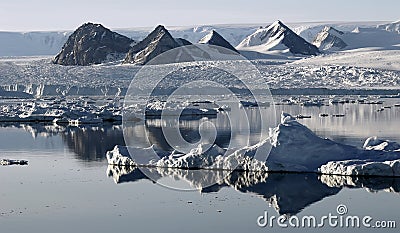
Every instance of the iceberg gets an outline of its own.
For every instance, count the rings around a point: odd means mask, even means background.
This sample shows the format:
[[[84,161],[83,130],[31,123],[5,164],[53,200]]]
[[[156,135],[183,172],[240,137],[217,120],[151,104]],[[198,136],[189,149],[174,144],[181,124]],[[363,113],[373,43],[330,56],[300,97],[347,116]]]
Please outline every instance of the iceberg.
[[[154,146],[147,148],[139,148],[125,147],[117,145],[112,151],[106,152],[109,165],[136,166],[148,166],[174,168],[193,169],[235,170],[256,171],[289,172],[310,172],[326,174],[357,176],[400,176],[400,144],[372,137],[365,141],[363,148],[347,145],[324,138],[318,136],[305,126],[298,122],[296,118],[286,113],[282,113],[280,123],[277,127],[270,129],[269,137],[255,145],[235,149],[228,151],[215,145],[202,144],[185,154],[174,152],[161,151]],[[254,158],[258,150],[267,151],[268,146],[272,149],[264,162]],[[146,160],[145,156],[152,155]]]
[[[116,145],[113,150],[106,153],[106,157],[108,162],[108,164],[126,166],[134,166],[139,165],[136,163],[130,158],[129,153],[127,147]]]

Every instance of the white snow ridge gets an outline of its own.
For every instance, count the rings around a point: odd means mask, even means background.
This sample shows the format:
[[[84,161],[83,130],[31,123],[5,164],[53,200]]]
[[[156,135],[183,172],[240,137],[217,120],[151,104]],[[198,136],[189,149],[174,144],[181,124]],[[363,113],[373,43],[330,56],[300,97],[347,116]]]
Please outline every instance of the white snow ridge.
[[[109,165],[138,166],[149,166],[190,169],[197,168],[225,170],[270,171],[293,172],[314,172],[326,174],[361,176],[400,176],[400,145],[396,143],[369,137],[365,143],[364,148],[358,148],[319,137],[289,114],[282,113],[281,122],[278,126],[270,130],[269,138],[255,145],[237,149],[229,154],[226,150],[215,145],[200,145],[186,154],[172,153],[161,151],[153,146],[145,149],[116,146],[112,151],[106,152]],[[264,149],[269,146],[273,146],[267,161],[261,161],[254,159],[255,151]],[[148,154],[152,149],[160,158],[150,157],[146,159],[142,156]]]

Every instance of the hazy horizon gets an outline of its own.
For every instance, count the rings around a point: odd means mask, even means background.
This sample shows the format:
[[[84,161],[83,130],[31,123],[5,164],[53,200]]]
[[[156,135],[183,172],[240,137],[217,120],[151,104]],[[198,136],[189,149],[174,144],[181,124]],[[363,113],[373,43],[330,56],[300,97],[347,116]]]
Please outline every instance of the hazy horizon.
[[[240,0],[234,2],[225,0],[217,1],[204,0],[200,3],[180,0],[171,0],[167,2],[159,0],[154,0],[150,2],[134,2],[127,0],[121,0],[115,3],[104,0],[93,0],[85,1],[71,0],[67,2],[56,2],[49,0],[33,1],[16,0],[0,2],[0,31],[72,31],[85,22],[101,23],[107,27],[115,29],[138,28],[150,28],[160,24],[172,27],[177,26],[244,24],[265,25],[279,19],[286,23],[343,22],[392,22],[400,19],[398,12],[400,2],[388,0],[382,0],[378,2],[369,0],[357,1],[338,0],[331,5],[316,2],[311,0],[299,1],[287,1],[283,4],[275,1],[257,1],[251,2]]]

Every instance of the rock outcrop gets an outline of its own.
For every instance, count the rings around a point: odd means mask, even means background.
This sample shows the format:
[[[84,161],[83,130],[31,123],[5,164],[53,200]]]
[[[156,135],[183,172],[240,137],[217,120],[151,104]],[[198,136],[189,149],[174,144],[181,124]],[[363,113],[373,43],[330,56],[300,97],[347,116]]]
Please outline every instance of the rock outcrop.
[[[112,31],[99,24],[85,23],[73,32],[69,37],[67,41],[64,45],[61,51],[57,54],[53,60],[53,63],[63,65],[79,65],[83,66],[119,60],[123,58],[124,56],[135,42],[129,38]]]
[[[161,54],[169,50],[182,46],[192,44],[186,40],[181,38],[177,39],[173,38],[172,36],[164,26],[159,25],[144,39],[132,47],[128,52],[125,58],[123,63],[129,63],[143,65],[147,63],[152,59]]]
[[[207,44],[211,45],[220,46],[231,50],[235,52],[237,52],[237,50],[226,40],[218,33],[214,30],[211,31],[198,42],[201,44]]]

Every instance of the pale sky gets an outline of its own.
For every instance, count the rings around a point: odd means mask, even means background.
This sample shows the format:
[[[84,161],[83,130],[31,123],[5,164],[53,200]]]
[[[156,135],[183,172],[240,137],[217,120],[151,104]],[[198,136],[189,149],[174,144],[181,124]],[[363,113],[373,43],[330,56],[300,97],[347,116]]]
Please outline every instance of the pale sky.
[[[215,24],[248,24],[253,23],[266,24],[279,19],[287,23],[303,22],[340,21],[393,21],[400,20],[400,0],[332,0],[328,1],[304,0],[203,0],[192,1],[186,0],[142,0],[138,1],[130,0],[41,0],[0,0],[0,31],[63,30],[73,30],[85,22],[101,23],[107,27],[112,28],[153,27],[158,24],[170,26],[181,26]]]

